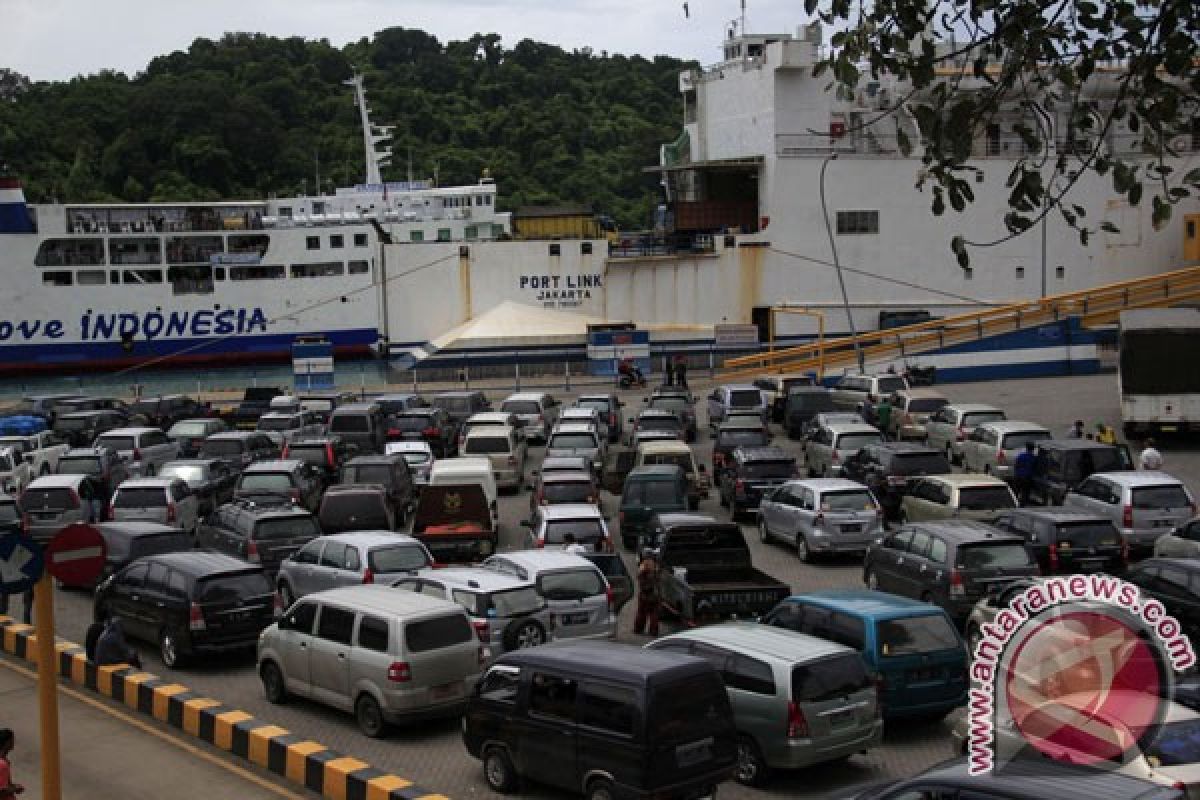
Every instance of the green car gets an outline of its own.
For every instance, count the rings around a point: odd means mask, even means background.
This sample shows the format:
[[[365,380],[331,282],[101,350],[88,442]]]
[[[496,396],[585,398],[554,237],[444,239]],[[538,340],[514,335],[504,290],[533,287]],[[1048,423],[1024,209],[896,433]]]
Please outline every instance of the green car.
[[[679,511],[686,511],[688,507],[688,483],[684,472],[678,465],[655,465],[634,468],[626,477],[621,499],[619,517],[622,542],[627,550],[636,551],[641,537],[648,533],[650,521],[657,513]]]

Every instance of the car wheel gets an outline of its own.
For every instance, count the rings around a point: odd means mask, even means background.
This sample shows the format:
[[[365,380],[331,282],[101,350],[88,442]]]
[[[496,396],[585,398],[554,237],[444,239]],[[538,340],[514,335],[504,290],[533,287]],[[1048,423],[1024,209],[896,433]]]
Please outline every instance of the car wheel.
[[[879,591],[879,584],[877,576],[873,571],[868,571],[865,576],[865,582],[868,588],[874,591]]]
[[[516,789],[518,784],[518,778],[510,758],[504,748],[493,746],[486,749],[483,756],[483,766],[485,779],[490,788],[499,793],[508,793]]]
[[[586,797],[590,800],[611,800],[615,797],[612,783],[606,779],[595,779],[587,785],[586,792]]]
[[[546,634],[541,624],[534,620],[527,620],[519,624],[511,626],[505,631],[504,642],[507,651],[525,649],[541,645],[546,642]]]
[[[161,660],[166,667],[171,668],[175,668],[182,665],[184,658],[180,650],[178,638],[173,631],[168,628],[164,628],[160,633],[159,638],[159,647]]]
[[[769,531],[760,511],[758,522],[758,528],[761,542],[765,544],[769,543],[771,537]]]
[[[386,729],[386,723],[383,717],[382,711],[378,703],[371,695],[362,694],[355,703],[355,719],[362,733],[370,738],[377,738],[383,735]]]
[[[272,661],[266,661],[260,671],[260,677],[266,698],[271,704],[281,704],[287,701],[287,693],[284,679],[278,667]]]
[[[278,588],[280,596],[281,603],[284,609],[290,608],[295,601],[295,596],[294,592],[290,586],[286,581],[281,581]]]
[[[738,759],[735,778],[738,782],[748,786],[761,786],[765,781],[768,775],[769,769],[756,743],[748,737],[744,736],[739,738],[737,746],[737,755]]]
[[[810,564],[815,560],[815,556],[809,548],[807,542],[805,535],[801,532],[797,532],[796,541],[796,550],[797,556],[802,562]]]

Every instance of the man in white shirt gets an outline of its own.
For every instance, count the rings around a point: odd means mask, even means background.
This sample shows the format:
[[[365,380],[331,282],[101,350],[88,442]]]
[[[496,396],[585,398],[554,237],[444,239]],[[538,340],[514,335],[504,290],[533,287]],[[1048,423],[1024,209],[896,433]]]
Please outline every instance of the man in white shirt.
[[[1155,447],[1155,443],[1153,439],[1147,438],[1144,443],[1144,449],[1141,451],[1139,461],[1142,470],[1153,471],[1161,470],[1163,466],[1163,458],[1161,454]]]

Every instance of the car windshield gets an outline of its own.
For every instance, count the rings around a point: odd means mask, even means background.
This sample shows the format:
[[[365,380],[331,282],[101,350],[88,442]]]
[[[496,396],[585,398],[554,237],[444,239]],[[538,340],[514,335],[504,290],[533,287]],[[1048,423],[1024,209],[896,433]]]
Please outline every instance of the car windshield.
[[[370,428],[370,424],[368,416],[364,414],[351,414],[339,415],[335,414],[330,421],[328,430],[332,433],[360,433],[369,432]]]
[[[257,424],[257,429],[263,431],[283,431],[294,428],[301,427],[294,417],[264,417],[260,418]]]
[[[886,376],[878,378],[878,390],[880,394],[888,394],[906,389],[907,387],[904,378],[897,376]]]
[[[989,422],[1004,421],[1007,416],[1001,411],[977,411],[963,414],[961,421],[961,426],[967,428],[972,428]]]
[[[820,412],[831,411],[834,407],[831,393],[827,391],[801,391],[788,394],[787,407],[789,412],[799,411]]]
[[[79,505],[75,492],[67,488],[55,488],[41,489],[29,488],[21,496],[21,509],[28,511],[77,509]]]
[[[547,521],[545,526],[544,543],[549,544],[564,544],[564,535],[572,532],[576,541],[581,544],[592,544],[604,538],[604,531],[600,520],[591,518]]]
[[[595,493],[591,481],[558,481],[545,483],[542,492],[542,499],[549,504],[578,503],[589,503],[595,501]]]
[[[686,473],[690,473],[694,471],[693,466],[693,460],[690,453],[648,453],[643,456],[642,464],[647,466],[656,465],[679,466]]]
[[[793,459],[773,461],[754,461],[744,464],[744,477],[754,479],[788,478],[795,474],[795,463]]]
[[[660,430],[676,432],[682,429],[682,424],[679,419],[672,416],[662,416],[654,415],[639,418],[637,422],[637,428],[644,430]]]
[[[544,573],[538,580],[542,596],[549,600],[577,600],[604,594],[606,589],[605,581],[597,569],[589,567],[578,569],[571,569]]]
[[[306,463],[321,466],[327,466],[329,462],[326,444],[321,443],[308,445],[300,444],[293,444],[288,446],[287,450],[288,454],[288,458],[297,459]]]
[[[255,540],[285,539],[305,537],[314,538],[320,534],[316,519],[308,515],[297,515],[293,516],[265,519],[261,520],[255,525],[254,536]]]
[[[943,398],[914,398],[909,401],[908,406],[908,410],[912,412],[923,413],[929,413],[934,412],[946,405],[948,401]]]
[[[547,445],[548,449],[590,449],[598,447],[594,436],[590,434],[580,433],[559,433],[551,436],[550,441]]]
[[[468,437],[463,448],[463,453],[470,454],[503,454],[510,452],[510,444],[508,438],[501,436],[480,435]]]
[[[628,505],[661,506],[679,505],[682,501],[681,487],[673,480],[640,480],[626,483],[623,504]]]
[[[828,512],[874,511],[877,507],[873,497],[869,491],[852,489],[842,491],[824,492],[821,496],[821,511]]]
[[[762,392],[756,389],[743,389],[739,390],[732,390],[729,395],[729,406],[733,408],[752,408],[761,406],[763,403]]]
[[[384,546],[371,549],[368,554],[368,565],[374,574],[382,574],[417,570],[430,566],[430,560],[424,547],[410,544],[404,545]]]
[[[445,396],[439,396],[432,399],[432,405],[448,412],[459,412],[468,410],[469,406],[468,398],[464,397],[453,396],[449,397]]]
[[[488,616],[509,617],[519,614],[524,614],[542,609],[545,605],[544,600],[539,596],[535,587],[527,586],[492,593],[481,599],[485,606],[482,612]]]
[[[180,422],[172,426],[168,432],[168,436],[172,438],[193,437],[201,437],[207,434],[208,424],[204,422]]]
[[[1111,522],[1080,522],[1078,523],[1064,523],[1057,528],[1057,539],[1060,544],[1066,542],[1075,547],[1117,546],[1120,542],[1120,534]]]
[[[690,409],[690,405],[685,397],[677,396],[656,396],[651,398],[649,408],[666,410],[678,413],[686,411]]]
[[[356,483],[377,484],[386,486],[391,484],[393,467],[388,464],[365,464],[361,465],[350,465],[343,468],[345,477],[343,483]]]
[[[995,542],[980,542],[961,545],[958,550],[956,567],[966,570],[1025,567],[1033,564],[1030,555],[1021,542],[993,541]]]
[[[596,410],[602,413],[608,413],[609,409],[609,401],[605,399],[586,399],[582,398],[577,401],[576,405],[581,408]]]
[[[55,428],[62,430],[72,431],[83,430],[93,426],[95,418],[90,416],[74,417],[63,417],[59,416],[55,423]]]
[[[1012,491],[1005,486],[986,486],[982,487],[964,487],[959,490],[959,508],[965,510],[987,510],[1013,508],[1017,505]]]
[[[1200,760],[1200,719],[1194,718],[1165,723],[1158,731],[1155,740],[1145,751],[1145,755],[1161,766],[1166,767],[1197,764]]]
[[[207,439],[201,447],[201,451],[204,455],[212,457],[239,456],[244,452],[245,446],[243,440],[233,439]]]
[[[96,446],[101,447],[105,447],[122,452],[137,450],[136,439],[130,436],[109,436],[105,435],[98,438]]]
[[[242,474],[238,488],[242,492],[253,490],[266,490],[281,491],[285,493],[289,492],[293,487],[292,479],[290,473],[282,472],[251,472]]]
[[[163,477],[177,477],[187,482],[192,483],[201,482],[206,479],[205,467],[198,465],[176,464],[167,464],[160,469],[159,475]]]
[[[427,428],[435,426],[433,416],[428,414],[404,414],[394,416],[390,422],[390,427],[403,431],[422,431]]]
[[[262,572],[218,576],[199,580],[196,589],[197,600],[201,603],[234,603],[248,599],[272,594],[271,584]]]
[[[1001,447],[1006,450],[1019,450],[1024,449],[1027,443],[1034,443],[1052,438],[1052,435],[1047,431],[1022,431],[1010,433],[1004,435]]]
[[[100,475],[102,471],[101,461],[99,457],[93,456],[65,456],[59,459],[57,474],[69,474]]]
[[[1132,504],[1135,509],[1185,508],[1190,505],[1190,499],[1185,489],[1178,485],[1160,485],[1134,488],[1132,492]]]
[[[798,702],[820,703],[872,688],[874,684],[859,653],[845,653],[794,666],[792,674],[793,688],[793,698]]]
[[[143,488],[126,486],[127,487],[118,489],[112,501],[113,508],[139,508],[166,507],[168,503],[167,492],[164,488],[154,487]]]
[[[734,447],[741,445],[748,446],[765,446],[768,442],[767,434],[763,431],[758,429],[723,429],[718,432],[717,444],[721,446]]]
[[[391,527],[387,512],[385,497],[379,491],[356,491],[341,493],[326,493],[320,509],[320,519],[323,525],[345,529],[350,527],[361,530],[376,529],[387,529]]]
[[[1124,462],[1121,451],[1114,447],[1091,448],[1077,452],[1069,452],[1065,454],[1064,478],[1071,481],[1080,481],[1096,472],[1119,471],[1128,469],[1129,465]]]
[[[878,623],[878,640],[880,655],[887,657],[918,654],[957,648],[961,647],[960,640],[950,622],[943,614],[883,620]]]
[[[877,433],[848,433],[838,436],[836,445],[836,449],[840,451],[857,451],[869,445],[880,443],[882,437]]]
[[[897,453],[892,456],[889,468],[891,474],[899,476],[947,474],[953,471],[945,456],[934,452],[918,452],[914,453]]]
[[[509,400],[504,402],[501,406],[502,411],[508,413],[528,415],[538,415],[542,413],[542,409],[536,401],[520,400]]]

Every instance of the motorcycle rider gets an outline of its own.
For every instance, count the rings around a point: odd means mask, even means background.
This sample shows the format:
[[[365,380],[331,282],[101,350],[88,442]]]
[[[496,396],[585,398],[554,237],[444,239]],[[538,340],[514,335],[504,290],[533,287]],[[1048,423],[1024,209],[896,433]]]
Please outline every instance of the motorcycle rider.
[[[618,374],[628,377],[631,385],[644,385],[645,381],[642,373],[640,369],[633,358],[627,356],[620,361],[618,367]]]

